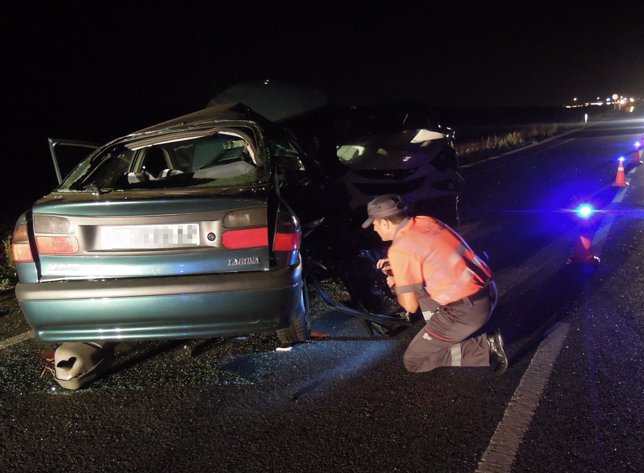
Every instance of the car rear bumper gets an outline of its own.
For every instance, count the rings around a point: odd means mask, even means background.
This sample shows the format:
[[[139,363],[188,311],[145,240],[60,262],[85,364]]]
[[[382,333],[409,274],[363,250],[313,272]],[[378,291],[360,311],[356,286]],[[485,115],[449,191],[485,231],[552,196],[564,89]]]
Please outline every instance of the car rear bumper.
[[[17,284],[16,295],[26,319],[33,329],[37,339],[44,342],[89,341],[109,340],[113,341],[205,337],[245,334],[284,328],[305,311],[302,293],[302,264],[275,271],[128,279]]]

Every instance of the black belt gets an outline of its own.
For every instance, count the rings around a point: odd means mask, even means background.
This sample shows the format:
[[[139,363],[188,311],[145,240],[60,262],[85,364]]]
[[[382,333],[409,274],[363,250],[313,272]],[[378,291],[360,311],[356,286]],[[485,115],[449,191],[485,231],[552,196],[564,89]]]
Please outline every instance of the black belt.
[[[466,299],[470,301],[470,303],[486,298],[494,299],[493,293],[491,287],[492,283],[492,279],[489,279],[487,284],[481,288],[476,293],[443,305],[450,306],[465,303]],[[421,311],[434,311],[443,306],[430,297],[425,297],[421,302]]]
[[[476,293],[470,295],[455,301],[451,302],[447,304],[448,306],[452,305],[456,305],[462,303],[467,299],[471,302],[477,301],[486,298],[491,298],[490,285],[488,283],[477,291]]]

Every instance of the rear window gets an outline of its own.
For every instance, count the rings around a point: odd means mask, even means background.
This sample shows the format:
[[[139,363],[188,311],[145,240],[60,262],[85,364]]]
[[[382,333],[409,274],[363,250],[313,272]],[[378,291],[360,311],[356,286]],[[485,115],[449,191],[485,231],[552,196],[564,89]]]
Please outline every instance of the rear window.
[[[210,131],[205,137],[203,133],[187,133],[152,137],[130,142],[113,145],[98,151],[79,164],[57,190],[61,191],[107,191],[205,186],[210,187],[223,187],[253,185],[262,180],[265,175],[258,151],[248,135],[243,130],[226,130]]]

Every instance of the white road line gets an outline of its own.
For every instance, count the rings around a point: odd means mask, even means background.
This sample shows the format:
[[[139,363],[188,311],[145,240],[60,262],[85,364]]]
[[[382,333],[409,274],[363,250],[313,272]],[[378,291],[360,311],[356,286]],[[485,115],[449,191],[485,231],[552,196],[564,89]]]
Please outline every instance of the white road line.
[[[504,415],[491,439],[489,444],[480,461],[476,473],[509,473],[516,458],[516,454],[534,415],[544,389],[569,328],[569,324],[559,322],[540,345],[505,411]]]
[[[9,338],[4,340],[0,341],[0,350],[4,349],[21,342],[34,337],[33,331],[28,331],[23,333]]]

